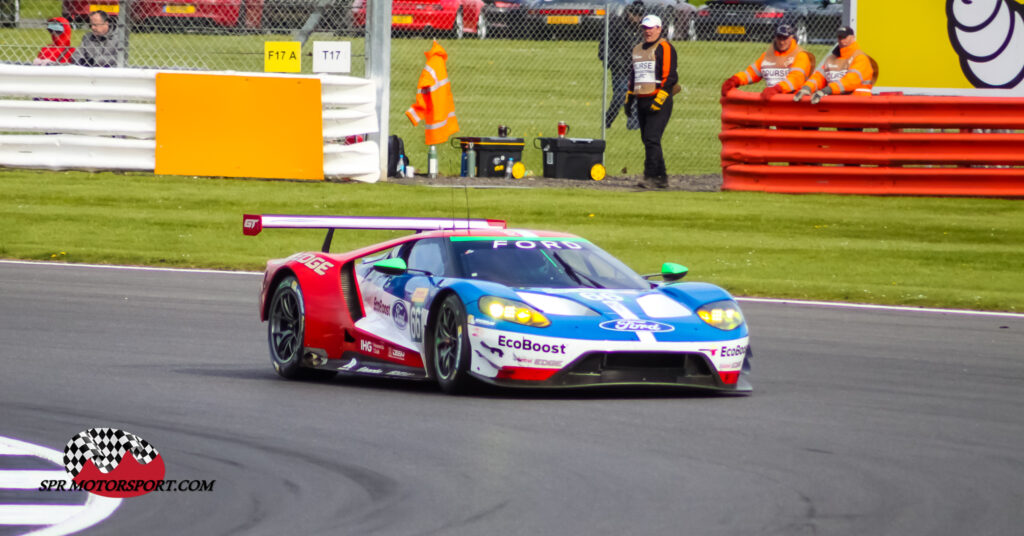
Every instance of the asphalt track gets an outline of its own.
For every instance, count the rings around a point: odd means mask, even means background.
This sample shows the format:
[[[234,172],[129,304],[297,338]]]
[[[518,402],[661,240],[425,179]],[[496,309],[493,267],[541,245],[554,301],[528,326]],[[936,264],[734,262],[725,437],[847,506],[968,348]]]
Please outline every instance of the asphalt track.
[[[69,266],[0,263],[0,434],[59,450],[74,434],[91,427],[119,427],[148,439],[165,457],[168,478],[216,480],[209,493],[153,493],[128,500],[88,534],[600,535],[995,535],[1022,534],[1024,512],[1024,318],[856,309],[750,302],[743,304],[752,329],[755,393],[749,397],[709,397],[675,393],[500,393],[463,397],[447,397],[428,384],[342,379],[322,383],[290,383],[273,375],[256,309],[258,275],[104,269]],[[25,531],[8,525],[0,535]]]

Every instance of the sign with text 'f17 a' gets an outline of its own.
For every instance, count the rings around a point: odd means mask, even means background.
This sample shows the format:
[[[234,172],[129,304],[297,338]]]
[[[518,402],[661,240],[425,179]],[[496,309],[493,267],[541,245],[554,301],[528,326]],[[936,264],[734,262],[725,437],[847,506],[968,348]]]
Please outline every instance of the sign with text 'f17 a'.
[[[351,73],[351,42],[345,41],[313,41],[313,73]]]
[[[292,42],[265,41],[264,46],[264,72],[287,73],[297,73],[301,72],[301,42],[296,41]]]

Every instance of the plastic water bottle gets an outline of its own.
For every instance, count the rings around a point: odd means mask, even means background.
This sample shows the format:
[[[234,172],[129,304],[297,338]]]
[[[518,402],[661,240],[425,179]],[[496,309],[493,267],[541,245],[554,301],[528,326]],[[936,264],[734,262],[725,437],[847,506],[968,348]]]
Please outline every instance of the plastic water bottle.
[[[438,174],[438,158],[436,146],[430,145],[428,152],[428,177],[432,179],[437,178]]]
[[[509,157],[505,164],[505,179],[513,179],[513,172],[514,158]]]
[[[468,146],[467,157],[467,165],[468,177],[475,178],[477,174],[476,171],[476,153],[473,142],[469,142]]]
[[[398,177],[405,177],[405,158],[404,154],[400,154],[398,159],[397,168],[397,173]]]

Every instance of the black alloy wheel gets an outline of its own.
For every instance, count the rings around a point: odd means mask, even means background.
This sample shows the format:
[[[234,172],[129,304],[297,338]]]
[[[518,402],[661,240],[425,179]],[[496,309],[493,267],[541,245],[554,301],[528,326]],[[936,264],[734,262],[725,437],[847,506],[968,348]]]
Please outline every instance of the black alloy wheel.
[[[450,394],[464,393],[469,383],[470,352],[465,309],[459,298],[453,294],[446,296],[438,309],[433,326],[430,344],[431,359],[434,375],[443,391]]]
[[[331,371],[319,370],[302,367],[302,362],[304,347],[304,329],[305,311],[300,285],[295,277],[289,276],[281,280],[274,292],[271,302],[268,317],[268,339],[271,359],[275,370],[280,376],[289,379],[329,378],[336,374]]]

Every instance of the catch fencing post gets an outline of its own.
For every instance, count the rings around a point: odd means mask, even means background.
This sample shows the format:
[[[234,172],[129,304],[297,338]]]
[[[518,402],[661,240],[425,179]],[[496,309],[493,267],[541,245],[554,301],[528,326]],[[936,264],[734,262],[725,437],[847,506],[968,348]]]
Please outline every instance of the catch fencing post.
[[[380,151],[379,160],[382,180],[387,180],[388,141],[389,133],[390,79],[391,63],[391,22],[392,0],[373,0],[367,2],[367,18],[365,42],[367,61],[367,76],[376,83],[376,109],[379,122],[379,129],[376,135]]]

